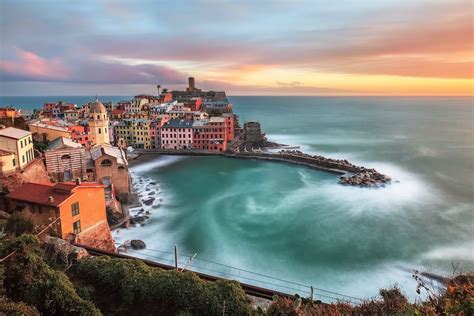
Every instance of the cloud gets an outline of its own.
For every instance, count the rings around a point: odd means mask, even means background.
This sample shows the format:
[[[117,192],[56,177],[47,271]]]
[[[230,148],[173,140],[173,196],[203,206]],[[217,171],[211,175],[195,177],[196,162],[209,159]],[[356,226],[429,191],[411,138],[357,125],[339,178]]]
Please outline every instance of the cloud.
[[[398,1],[379,1],[361,0],[356,3],[325,0],[312,1],[298,0],[298,5],[287,1],[252,1],[224,2],[216,5],[211,0],[193,1],[178,0],[165,4],[161,1],[142,0],[139,5],[132,1],[101,1],[83,0],[80,4],[70,1],[21,1],[3,0],[0,6],[0,36],[2,43],[0,50],[0,80],[4,82],[33,81],[79,83],[149,84],[158,82],[166,85],[183,84],[188,74],[205,73],[209,82],[226,82],[242,86],[249,82],[257,82],[262,91],[304,90],[312,88],[311,74],[350,75],[355,82],[360,75],[374,75],[468,80],[473,78],[473,4],[470,0],[447,1],[440,0]],[[295,73],[301,70],[301,76],[286,77],[287,69]],[[361,91],[370,88],[361,86]]]
[[[0,80],[5,81],[23,81],[32,79],[37,80],[62,80],[68,77],[68,71],[61,61],[57,58],[47,59],[43,58],[32,52],[19,49],[15,49],[16,53],[16,60],[0,60]]]
[[[275,83],[280,86],[287,87],[295,87],[303,85],[303,83],[299,81],[286,82],[282,82],[278,81]]]
[[[6,82],[11,81],[38,81],[61,82],[109,84],[118,84],[122,83],[137,84],[154,84],[158,83],[171,84],[180,84],[185,82],[186,75],[169,67],[147,64],[131,65],[115,62],[105,62],[88,59],[62,60],[58,58],[46,59],[32,52],[19,49],[15,49],[16,53],[12,59],[0,61],[0,81]]]

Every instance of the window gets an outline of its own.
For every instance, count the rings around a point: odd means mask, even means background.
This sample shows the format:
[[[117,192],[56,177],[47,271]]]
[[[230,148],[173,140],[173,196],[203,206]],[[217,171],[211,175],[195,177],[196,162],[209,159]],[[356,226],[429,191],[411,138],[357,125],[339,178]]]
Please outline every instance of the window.
[[[101,128],[99,128],[98,131],[99,134],[101,134]]]
[[[71,205],[72,216],[75,216],[79,214],[79,202],[76,202]]]
[[[23,140],[20,140],[20,143],[22,149],[23,147]]]
[[[112,161],[108,159],[104,159],[101,163],[101,166],[112,166]]]
[[[22,155],[22,162],[25,163],[25,157],[26,156]]]
[[[79,220],[73,223],[73,233],[76,234],[80,233],[81,231],[81,229],[80,220]]]
[[[14,157],[12,162],[13,164],[13,166],[16,166],[16,162]]]

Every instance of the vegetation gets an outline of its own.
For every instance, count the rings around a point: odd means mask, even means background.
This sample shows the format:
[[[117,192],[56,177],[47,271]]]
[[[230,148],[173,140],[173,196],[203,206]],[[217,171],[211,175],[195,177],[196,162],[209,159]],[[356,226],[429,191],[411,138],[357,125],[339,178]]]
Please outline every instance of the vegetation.
[[[29,234],[34,232],[35,227],[33,223],[30,219],[27,219],[24,217],[18,212],[13,212],[9,218],[8,219],[5,226],[5,232],[8,234],[15,236],[19,236],[23,234]]]
[[[38,245],[38,241],[36,237],[32,235],[21,235],[12,245],[10,251],[15,251],[14,259],[8,260],[5,269],[3,284],[7,296],[13,300],[35,306],[38,311],[47,315],[101,315],[100,311],[90,302],[83,299],[77,294],[73,285],[66,275],[63,272],[54,270],[42,259],[42,254]]]
[[[302,298],[275,297],[266,311],[253,308],[238,282],[230,281],[206,282],[190,272],[167,271],[145,265],[141,260],[114,259],[107,257],[90,257],[83,259],[67,269],[67,274],[61,271],[62,267],[46,262],[44,252],[35,236],[28,234],[23,234],[18,237],[12,236],[22,230],[15,224],[12,235],[0,243],[0,253],[3,257],[12,253],[0,266],[0,315],[99,315],[103,313],[107,315],[290,315],[298,316],[313,315],[474,315],[474,275],[461,275],[451,279],[445,291],[437,293],[414,274],[419,285],[417,291],[426,291],[428,299],[424,302],[411,304],[397,286],[381,290],[379,298],[365,301],[355,305],[342,302],[329,304]],[[18,219],[11,222],[19,223]]]
[[[32,316],[40,315],[40,314],[36,308],[22,302],[15,302],[10,300],[4,296],[0,296],[0,315],[4,315],[21,316],[25,315]]]
[[[212,283],[201,280],[194,273],[188,272],[168,271],[150,267],[138,260],[129,260],[113,259],[106,257],[99,258],[88,258],[80,262],[75,269],[75,279],[80,280],[83,286],[87,286],[93,290],[93,297],[100,298],[95,301],[101,310],[107,314],[125,314],[131,311],[137,315],[183,314],[200,315],[215,315],[225,313],[233,315],[247,315],[251,312],[248,300],[238,283],[234,281],[220,281]]]
[[[49,142],[47,141],[42,142],[36,141],[34,141],[33,144],[35,150],[37,150],[42,153],[45,151],[49,144]]]

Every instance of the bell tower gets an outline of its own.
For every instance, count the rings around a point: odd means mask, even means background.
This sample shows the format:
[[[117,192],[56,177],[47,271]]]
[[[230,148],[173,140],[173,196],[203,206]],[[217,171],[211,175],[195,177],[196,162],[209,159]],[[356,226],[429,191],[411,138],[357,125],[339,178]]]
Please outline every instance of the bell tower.
[[[94,137],[94,143],[97,145],[108,144],[110,143],[109,136],[109,122],[106,109],[104,105],[99,101],[97,96],[95,102],[91,106],[89,113],[89,117],[88,121],[90,134]]]

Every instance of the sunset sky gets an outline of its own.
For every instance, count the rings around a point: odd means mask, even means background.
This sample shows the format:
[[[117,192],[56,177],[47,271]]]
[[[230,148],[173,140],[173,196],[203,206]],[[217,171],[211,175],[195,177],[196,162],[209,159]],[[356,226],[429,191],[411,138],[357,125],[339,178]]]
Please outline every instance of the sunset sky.
[[[469,0],[325,1],[298,0],[274,1],[180,1],[117,1],[1,0],[0,5],[0,95],[131,95],[141,92],[154,93],[156,83],[168,88],[184,88],[188,76],[195,76],[198,88],[224,90],[233,95],[474,95],[473,1]]]

